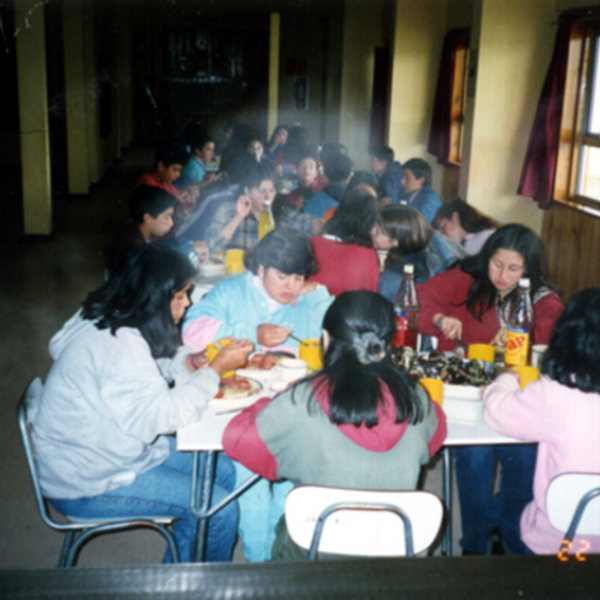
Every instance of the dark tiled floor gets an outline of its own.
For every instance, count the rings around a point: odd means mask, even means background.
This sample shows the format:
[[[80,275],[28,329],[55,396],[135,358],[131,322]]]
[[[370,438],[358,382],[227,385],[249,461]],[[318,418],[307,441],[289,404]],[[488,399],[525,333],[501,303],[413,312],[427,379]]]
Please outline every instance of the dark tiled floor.
[[[102,284],[103,264],[101,252],[114,232],[126,219],[126,200],[138,176],[151,161],[151,152],[143,148],[127,152],[123,159],[92,191],[89,197],[74,199],[60,197],[55,203],[55,231],[50,241],[22,241],[19,228],[20,210],[3,220],[0,232],[4,229],[0,246],[0,397],[3,417],[0,422],[0,568],[48,568],[56,565],[63,536],[43,524],[36,510],[17,428],[15,410],[17,402],[30,380],[37,375],[45,378],[51,363],[47,348],[50,338],[78,308],[88,292]],[[159,562],[164,550],[163,542],[152,532],[140,531],[131,533],[102,536],[85,547],[79,561],[81,566]],[[427,473],[426,488],[441,494],[440,462]],[[234,560],[244,560],[238,544]],[[458,532],[455,518],[455,549]]]

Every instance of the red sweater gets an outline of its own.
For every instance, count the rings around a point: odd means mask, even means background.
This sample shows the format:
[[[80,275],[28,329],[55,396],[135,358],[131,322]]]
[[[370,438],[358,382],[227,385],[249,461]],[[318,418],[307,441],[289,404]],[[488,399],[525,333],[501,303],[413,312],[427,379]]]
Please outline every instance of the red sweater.
[[[319,272],[308,278],[325,285],[331,294],[336,297],[345,291],[362,290],[378,291],[379,263],[376,250],[355,244],[345,244],[323,236],[311,238],[318,263]]]
[[[463,325],[462,339],[466,344],[481,343],[489,343],[501,328],[494,306],[484,313],[479,321],[468,311],[464,302],[474,278],[457,267],[434,276],[422,285],[416,286],[420,304],[419,332],[426,335],[437,336],[439,341],[438,348],[443,351],[453,350],[457,345],[456,341],[446,339],[441,333],[439,327],[433,323],[433,317],[438,313],[459,319]],[[535,344],[547,344],[557,320],[563,309],[562,303],[556,292],[550,292],[533,305],[536,319],[533,335]]]

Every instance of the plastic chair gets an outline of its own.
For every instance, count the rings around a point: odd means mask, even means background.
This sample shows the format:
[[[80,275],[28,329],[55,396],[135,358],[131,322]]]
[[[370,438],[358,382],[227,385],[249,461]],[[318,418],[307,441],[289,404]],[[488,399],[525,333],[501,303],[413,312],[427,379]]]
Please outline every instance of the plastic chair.
[[[292,540],[299,546],[309,551],[309,560],[315,559],[318,551],[340,555],[363,556],[413,556],[429,548],[436,538],[440,530],[444,513],[442,501],[432,493],[420,491],[407,491],[399,492],[354,490],[313,486],[299,486],[290,492],[286,500],[285,516],[287,529]]]
[[[600,474],[576,473],[567,473],[556,477],[551,481],[546,494],[547,513],[552,526],[565,533],[564,538],[565,542],[572,542],[576,532],[582,535],[600,535]]]
[[[37,506],[43,521],[52,528],[66,534],[58,565],[58,567],[69,567],[74,566],[80,549],[92,537],[99,534],[142,527],[153,529],[162,535],[166,540],[169,546],[173,563],[180,563],[179,552],[173,534],[166,528],[178,517],[144,517],[88,520],[82,521],[67,516],[69,522],[61,523],[52,519],[48,510],[47,501],[44,497],[40,486],[36,455],[31,432],[31,421],[39,405],[41,398],[43,386],[41,379],[36,377],[28,387],[18,406],[18,421]]]

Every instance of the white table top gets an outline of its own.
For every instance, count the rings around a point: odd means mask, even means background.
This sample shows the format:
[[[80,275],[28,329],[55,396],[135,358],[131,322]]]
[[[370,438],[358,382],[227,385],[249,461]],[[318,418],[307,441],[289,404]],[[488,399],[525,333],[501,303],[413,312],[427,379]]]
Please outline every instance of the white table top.
[[[215,414],[220,410],[224,410],[216,402],[226,403],[228,401],[213,401],[199,422],[181,429],[177,433],[177,450],[185,451],[222,450],[221,438],[228,423],[239,411],[222,414]],[[504,436],[491,430],[483,421],[480,412],[478,418],[471,421],[448,420],[448,434],[444,446],[472,445],[515,444],[527,442]],[[263,393],[247,399],[251,403],[262,397],[269,396],[268,387]]]

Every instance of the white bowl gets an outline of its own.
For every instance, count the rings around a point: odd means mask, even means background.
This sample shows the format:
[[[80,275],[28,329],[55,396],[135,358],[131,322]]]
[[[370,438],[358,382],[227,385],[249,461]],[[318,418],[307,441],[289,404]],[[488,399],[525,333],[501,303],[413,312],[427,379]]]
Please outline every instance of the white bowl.
[[[481,418],[482,408],[482,398],[484,387],[480,387],[467,385],[455,385],[445,383],[442,407],[446,415],[448,420],[462,422],[476,422]]]
[[[300,359],[284,358],[279,363],[279,373],[281,380],[288,382],[292,382],[300,379],[306,376],[308,367],[306,361]]]

